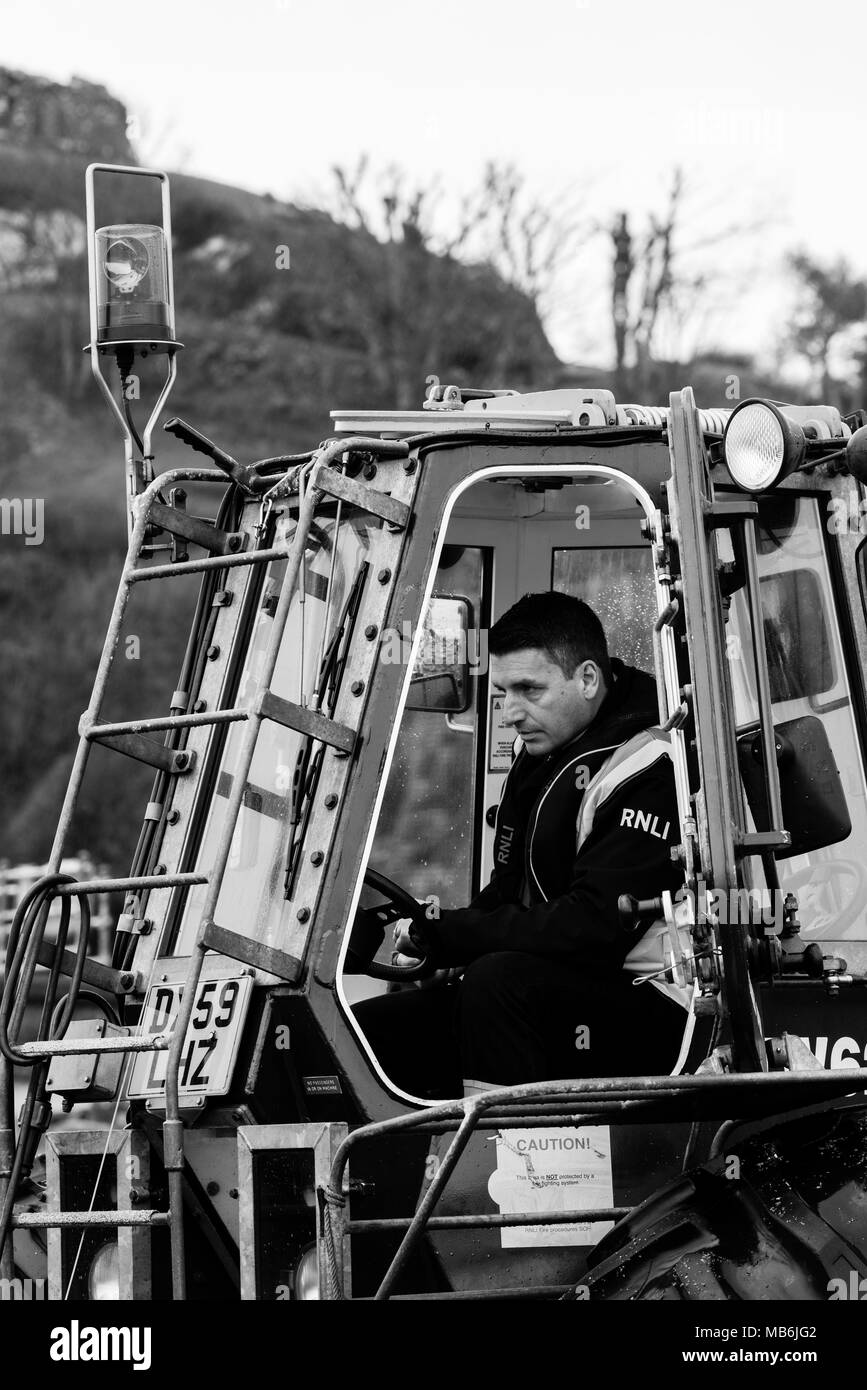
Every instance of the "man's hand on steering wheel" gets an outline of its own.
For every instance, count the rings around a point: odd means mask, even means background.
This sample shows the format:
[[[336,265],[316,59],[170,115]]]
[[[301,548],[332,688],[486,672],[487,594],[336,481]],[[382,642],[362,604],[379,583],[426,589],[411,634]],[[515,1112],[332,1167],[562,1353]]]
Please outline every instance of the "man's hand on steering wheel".
[[[392,956],[392,964],[402,966],[411,966],[429,954],[421,927],[409,918],[403,918],[395,926],[393,932],[394,950]]]
[[[387,901],[379,906],[357,910],[347,959],[355,959],[355,969],[378,979],[401,983],[431,978],[437,969],[426,956],[428,944],[424,939],[424,907],[409,892],[377,871],[367,868],[364,883]],[[394,935],[395,955],[400,958],[388,965],[373,959],[384,939],[387,928],[397,924],[402,945],[398,946],[398,935]],[[411,925],[412,937],[406,927],[407,923]]]
[[[410,968],[418,963],[419,958],[425,958],[430,952],[428,943],[425,939],[423,924],[409,919],[403,919],[395,925],[393,934],[394,948],[392,956],[392,965],[402,968]],[[460,968],[446,967],[435,970],[434,973],[413,981],[418,988],[424,989],[449,982],[461,973]]]

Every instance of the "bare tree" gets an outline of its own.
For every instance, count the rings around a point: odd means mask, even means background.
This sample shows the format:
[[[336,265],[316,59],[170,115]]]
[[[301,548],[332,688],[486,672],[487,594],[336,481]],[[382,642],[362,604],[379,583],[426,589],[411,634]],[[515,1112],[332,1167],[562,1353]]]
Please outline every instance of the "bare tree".
[[[405,171],[394,164],[375,176],[364,157],[353,170],[334,167],[336,219],[367,236],[347,243],[347,254],[358,271],[349,284],[353,326],[363,333],[380,384],[402,408],[417,402],[421,383],[434,371],[447,370],[454,360],[486,378],[481,384],[501,385],[505,373],[517,371],[525,378],[539,368],[549,369],[555,359],[540,324],[562,264],[581,244],[582,229],[577,222],[533,199],[514,166],[488,163],[477,186],[450,204],[438,177],[424,184],[410,180]]]
[[[628,213],[620,212],[605,230],[613,244],[612,315],[618,393],[632,392],[637,399],[643,399],[650,386],[660,332],[664,323],[673,342],[686,343],[689,326],[696,324],[725,280],[733,288],[732,278],[720,272],[718,256],[712,265],[708,256],[722,247],[752,237],[767,228],[769,218],[762,213],[750,223],[718,221],[709,233],[690,236],[687,229],[700,218],[686,206],[686,185],[681,169],[672,170],[664,211],[647,213],[645,230],[637,236],[630,231]]]

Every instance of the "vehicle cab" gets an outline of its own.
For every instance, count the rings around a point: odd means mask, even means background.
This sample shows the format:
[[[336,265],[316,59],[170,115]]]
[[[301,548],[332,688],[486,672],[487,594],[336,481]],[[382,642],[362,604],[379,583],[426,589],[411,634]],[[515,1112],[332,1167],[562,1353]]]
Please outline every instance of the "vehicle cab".
[[[867,967],[867,896],[857,847],[866,829],[864,656],[867,650],[861,534],[830,524],[850,512],[861,455],[847,446],[862,422],[825,409],[779,413],[780,465],[770,483],[748,469],[772,428],[759,409],[699,411],[686,390],[664,408],[619,405],[608,391],[488,393],[444,389],[417,412],[333,411],[331,439],[288,468],[239,471],[208,532],[159,499],[170,483],[212,492],[219,473],[177,470],[144,490],[109,636],[116,640],[141,584],[202,575],[190,622],[190,659],[167,709],[108,724],[99,712],[113,645],[107,641],[62,822],[75,798],[94,742],[155,763],[157,788],[146,808],[147,850],[126,880],[111,972],[85,967],[82,979],[120,999],[117,1051],[137,1040],[104,1089],[128,1103],[128,1121],[102,1133],[49,1136],[48,1200],[51,1211],[86,1210],[95,1190],[117,1212],[146,1209],[153,1221],[49,1232],[50,1287],[92,1298],[103,1285],[130,1297],[302,1298],[570,1287],[602,1234],[690,1160],[703,1159],[720,1121],[700,1084],[690,1105],[680,1101],[704,1065],[727,1080],[796,1064],[781,1038],[801,1038],[826,1070],[861,1068],[867,1060],[867,1025],[857,977]],[[514,738],[487,669],[486,630],[522,594],[547,588],[580,596],[601,616],[613,655],[654,675],[677,783],[684,892],[653,907],[668,929],[660,969],[693,993],[676,1079],[635,1076],[588,1092],[523,1094],[479,1122],[458,1155],[449,1146],[462,1117],[394,1084],[359,1027],[351,1005],[393,983],[391,924],[409,911],[465,906],[491,876],[494,813],[512,760]],[[108,1075],[112,1053],[53,1068],[49,1091],[74,1103]],[[156,528],[207,552],[164,564],[150,549]],[[630,1117],[646,1091],[651,1109]]]

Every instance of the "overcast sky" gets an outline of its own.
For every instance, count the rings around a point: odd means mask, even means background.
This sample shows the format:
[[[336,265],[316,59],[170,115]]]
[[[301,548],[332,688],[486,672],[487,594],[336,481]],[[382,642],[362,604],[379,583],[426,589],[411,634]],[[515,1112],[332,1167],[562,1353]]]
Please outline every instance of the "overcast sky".
[[[352,164],[366,151],[379,166],[396,160],[419,179],[439,173],[448,187],[469,187],[489,157],[516,162],[538,198],[577,197],[590,218],[606,223],[620,207],[631,211],[637,231],[648,209],[662,209],[672,168],[682,164],[691,190],[689,240],[701,240],[720,224],[762,222],[762,234],[724,243],[715,259],[748,279],[744,292],[727,292],[702,324],[703,339],[764,352],[788,303],[781,261],[787,248],[801,244],[825,259],[843,255],[867,275],[865,164],[867,109],[863,75],[867,13],[855,0],[694,0],[447,0],[424,5],[403,0],[154,0],[112,7],[101,0],[0,0],[1,63],[66,81],[74,74],[106,85],[141,123],[141,151],[171,166],[290,199],[327,189],[332,163]],[[612,355],[607,325],[608,247],[601,238],[581,256],[550,329],[560,354],[602,362]]]

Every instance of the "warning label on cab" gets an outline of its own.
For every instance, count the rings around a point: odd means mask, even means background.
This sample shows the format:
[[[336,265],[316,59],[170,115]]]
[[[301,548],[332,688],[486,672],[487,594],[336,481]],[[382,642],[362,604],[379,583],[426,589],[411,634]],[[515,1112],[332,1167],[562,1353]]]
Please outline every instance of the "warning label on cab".
[[[508,1130],[496,1134],[497,1166],[488,1183],[489,1193],[503,1214],[598,1210],[613,1207],[613,1189],[610,1130],[606,1126],[575,1128]],[[593,1245],[614,1225],[613,1221],[588,1221],[501,1227],[502,1247]]]

